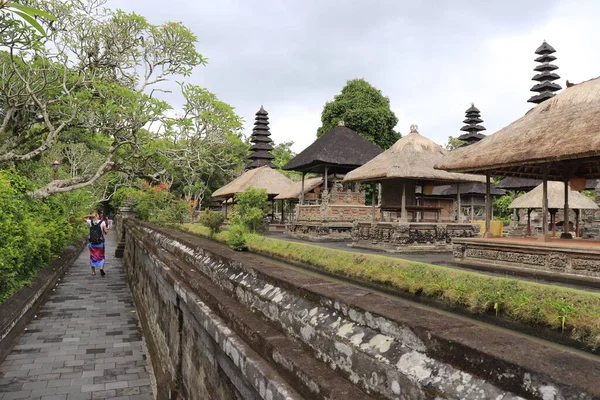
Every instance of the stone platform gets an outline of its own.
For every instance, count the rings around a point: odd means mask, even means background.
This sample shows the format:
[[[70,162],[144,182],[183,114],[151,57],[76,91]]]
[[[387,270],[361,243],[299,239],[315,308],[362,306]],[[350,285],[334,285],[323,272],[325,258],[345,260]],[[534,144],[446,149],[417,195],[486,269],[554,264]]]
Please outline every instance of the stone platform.
[[[479,234],[480,227],[476,224],[442,223],[407,222],[355,222],[352,231],[352,247],[366,248],[394,252],[452,252],[452,241],[456,238],[472,238]]]
[[[302,240],[318,242],[326,241],[330,242],[343,241],[349,241],[351,238],[351,234],[353,226],[353,222],[296,222],[286,225],[285,234],[288,237]]]
[[[466,264],[507,267],[515,267],[566,274],[596,277],[600,277],[600,241],[577,239],[553,239],[549,242],[540,242],[533,238],[492,238],[488,239],[474,238],[455,238],[453,242],[453,261],[462,264]]]

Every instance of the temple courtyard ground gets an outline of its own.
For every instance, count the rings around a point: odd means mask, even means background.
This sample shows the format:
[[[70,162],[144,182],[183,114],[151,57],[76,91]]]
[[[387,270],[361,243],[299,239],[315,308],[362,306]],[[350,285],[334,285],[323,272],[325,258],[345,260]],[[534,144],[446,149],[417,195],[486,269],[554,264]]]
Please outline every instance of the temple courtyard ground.
[[[115,233],[107,234],[106,265],[107,276],[91,276],[87,248],[83,251],[38,312],[11,352],[0,366],[0,400],[21,399],[62,400],[82,399],[153,399],[150,376],[147,368],[146,355],[136,311],[120,259],[114,259]]]

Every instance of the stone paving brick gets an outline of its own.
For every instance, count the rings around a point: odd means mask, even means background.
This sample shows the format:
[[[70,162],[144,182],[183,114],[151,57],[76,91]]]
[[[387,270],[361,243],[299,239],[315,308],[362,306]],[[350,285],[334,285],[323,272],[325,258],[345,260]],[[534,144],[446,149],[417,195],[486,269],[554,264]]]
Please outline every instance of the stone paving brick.
[[[114,234],[108,234],[106,277],[91,277],[88,265],[90,255],[84,250],[28,326],[11,352],[0,365],[0,400],[22,399],[64,399],[69,400],[101,398],[126,399],[135,398],[152,398],[150,382],[136,313],[132,313],[133,303],[120,260],[114,258]]]

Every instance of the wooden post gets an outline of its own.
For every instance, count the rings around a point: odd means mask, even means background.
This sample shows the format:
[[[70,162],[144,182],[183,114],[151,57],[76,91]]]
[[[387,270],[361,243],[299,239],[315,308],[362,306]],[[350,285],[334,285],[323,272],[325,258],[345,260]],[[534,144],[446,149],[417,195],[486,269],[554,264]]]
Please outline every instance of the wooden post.
[[[376,183],[373,183],[372,186],[372,221],[375,221],[376,213],[376,187],[377,187]]]
[[[564,179],[564,212],[563,227],[563,231],[561,235],[561,239],[571,239],[573,238],[570,232],[569,225],[570,221],[569,208],[569,183],[568,179]]]
[[[485,227],[485,232],[483,236],[485,238],[493,237],[491,230],[491,214],[492,210],[491,197],[491,179],[489,174],[486,174],[486,198]]]
[[[271,223],[274,223],[275,209],[275,200],[273,199],[271,200],[272,206],[271,219]]]
[[[471,202],[471,223],[474,219],[474,208],[473,199]]]
[[[460,183],[457,183],[457,223],[462,223],[462,218],[461,220],[462,212],[461,198],[460,189]]]
[[[227,220],[227,203],[228,199],[229,198],[225,197],[225,220]]]
[[[281,223],[283,224],[285,221],[285,200],[281,200]]]
[[[325,166],[324,177],[324,190],[328,190],[328,168],[329,167]]]
[[[580,209],[575,209],[574,212],[575,212],[576,220],[576,224],[575,231],[576,237],[580,237],[579,228],[579,227]]]
[[[377,192],[378,194],[377,199],[377,203],[379,207],[381,206],[382,202],[382,187],[381,183],[377,183]]]
[[[401,219],[403,222],[407,222],[406,200],[406,183],[407,182],[403,181],[402,185],[402,189],[401,208]]]
[[[300,205],[304,205],[304,188],[305,172],[302,172],[301,192],[300,201]]]
[[[529,208],[527,210],[527,236],[531,236],[531,214],[532,210],[533,209]]]
[[[548,177],[548,172],[547,174],[548,166],[544,167],[543,182],[543,189],[542,212],[542,235],[537,240],[544,242],[550,241],[550,237],[548,233],[548,183],[547,185]]]
[[[555,237],[556,231],[556,210],[554,209],[550,209],[551,222],[552,228],[552,237]]]

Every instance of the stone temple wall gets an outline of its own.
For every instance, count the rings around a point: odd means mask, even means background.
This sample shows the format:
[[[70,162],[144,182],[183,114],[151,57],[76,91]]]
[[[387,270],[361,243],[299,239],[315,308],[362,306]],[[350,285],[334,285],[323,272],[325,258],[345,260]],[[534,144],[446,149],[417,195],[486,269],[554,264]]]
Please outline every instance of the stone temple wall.
[[[234,252],[223,245],[185,233],[157,227],[131,219],[122,221],[126,229],[124,263],[145,335],[159,388],[158,399],[353,399],[499,399],[544,398],[589,399],[600,392],[588,394],[599,371],[592,360],[549,347],[457,318],[416,307],[366,289],[326,278],[246,253]],[[560,369],[547,369],[556,359],[561,359]]]

